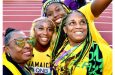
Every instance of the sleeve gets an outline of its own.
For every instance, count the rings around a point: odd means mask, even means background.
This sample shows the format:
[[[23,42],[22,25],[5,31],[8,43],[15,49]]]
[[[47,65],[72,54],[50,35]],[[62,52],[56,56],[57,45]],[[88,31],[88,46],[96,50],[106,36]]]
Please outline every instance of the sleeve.
[[[103,74],[101,75],[112,75],[112,49],[108,46],[105,44],[101,44],[100,48],[101,48],[102,53],[103,57]]]
[[[95,18],[92,12],[91,11],[91,3],[90,3],[86,4],[86,5],[81,7],[81,8],[78,9],[78,11],[82,12],[88,20],[94,20]]]
[[[112,75],[112,51],[111,50],[107,50],[104,57],[104,62],[103,75]]]

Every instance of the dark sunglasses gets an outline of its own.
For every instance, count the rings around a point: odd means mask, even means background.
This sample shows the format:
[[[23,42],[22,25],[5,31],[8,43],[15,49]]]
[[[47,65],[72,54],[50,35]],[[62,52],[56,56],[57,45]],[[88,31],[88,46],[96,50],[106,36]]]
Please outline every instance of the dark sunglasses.
[[[26,43],[27,42],[30,46],[34,46],[35,44],[35,39],[31,37],[27,38],[25,38],[19,37],[21,38],[14,39],[16,45],[21,48],[25,48],[24,47]],[[13,41],[13,40],[12,39],[12,41]]]

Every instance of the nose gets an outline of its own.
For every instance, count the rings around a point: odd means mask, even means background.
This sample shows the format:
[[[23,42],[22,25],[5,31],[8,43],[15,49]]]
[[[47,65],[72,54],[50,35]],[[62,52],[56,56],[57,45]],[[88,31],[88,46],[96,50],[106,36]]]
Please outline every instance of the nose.
[[[76,28],[81,28],[81,25],[78,23],[77,23],[73,26]]]
[[[25,42],[25,46],[26,48],[30,48],[32,46],[27,42]]]
[[[47,29],[46,28],[43,32],[44,35],[47,35],[48,31],[47,33]]]
[[[54,12],[54,17],[55,19],[58,15],[58,12]]]

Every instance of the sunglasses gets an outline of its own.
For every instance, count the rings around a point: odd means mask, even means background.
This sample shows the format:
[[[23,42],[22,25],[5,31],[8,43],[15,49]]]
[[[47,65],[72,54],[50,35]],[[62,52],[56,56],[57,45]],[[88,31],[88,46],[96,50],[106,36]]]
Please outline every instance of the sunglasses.
[[[14,39],[15,44],[19,47],[21,48],[25,48],[24,47],[27,42],[30,46],[34,46],[35,44],[35,39],[31,37],[27,38],[25,38],[19,37],[21,38]],[[12,39],[12,41],[13,41],[13,40]]]

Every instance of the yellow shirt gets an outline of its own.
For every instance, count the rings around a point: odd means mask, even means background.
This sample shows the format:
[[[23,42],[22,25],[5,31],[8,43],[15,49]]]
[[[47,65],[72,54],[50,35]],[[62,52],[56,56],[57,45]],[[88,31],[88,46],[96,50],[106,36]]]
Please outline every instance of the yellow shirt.
[[[46,74],[46,75],[51,73],[50,68],[51,56],[52,58],[51,54],[51,50],[50,47],[47,51],[43,52],[41,52],[37,51],[34,47],[33,52],[34,55],[31,60],[27,63],[30,68],[33,69],[34,73],[42,73]]]
[[[95,41],[98,45],[102,55],[103,66],[102,71],[102,75],[111,75],[112,73],[112,50],[109,46],[107,42],[102,38],[100,34],[97,30],[94,24],[94,20],[95,18],[92,13],[91,10],[91,3],[88,3],[88,4],[80,8],[79,11],[81,11],[85,16],[88,21],[89,25],[89,27],[93,41]],[[86,66],[88,65],[89,59],[89,52],[84,58],[82,61],[80,61],[78,65],[76,65],[80,67],[76,67],[74,71],[73,70],[72,75],[87,75],[87,70]],[[56,66],[59,66],[55,69],[58,71],[58,75],[63,75],[61,74],[65,75],[62,69],[64,68],[65,63],[66,63],[68,62],[62,63],[60,62],[62,61],[58,61],[57,63],[56,61]],[[70,47],[66,48],[68,47],[66,46],[67,47],[63,50],[67,50],[65,49],[67,48],[68,51],[70,49],[68,48],[72,48]],[[65,56],[64,58],[66,58]]]
[[[103,75],[111,75],[112,73],[112,49],[110,48],[108,43],[102,38],[100,34],[97,30],[94,24],[94,20],[95,18],[92,13],[91,10],[91,3],[88,3],[88,4],[80,8],[79,11],[80,11],[84,14],[87,19],[89,24],[89,28],[92,36],[93,41],[97,41],[96,42],[99,46],[100,49],[102,53],[104,65],[103,70]]]

